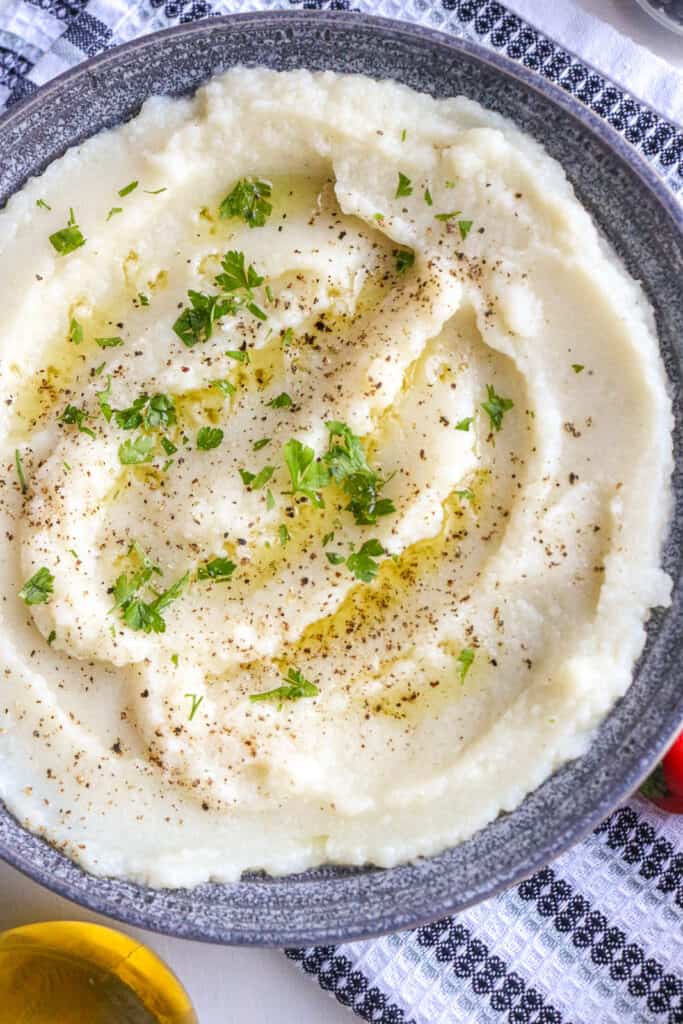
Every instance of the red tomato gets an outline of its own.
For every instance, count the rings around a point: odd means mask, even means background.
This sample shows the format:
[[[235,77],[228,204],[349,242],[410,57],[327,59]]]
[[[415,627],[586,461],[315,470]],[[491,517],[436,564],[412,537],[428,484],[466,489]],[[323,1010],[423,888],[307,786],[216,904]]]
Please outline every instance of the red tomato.
[[[671,793],[674,797],[683,798],[683,733],[682,731],[664,757],[662,763],[663,770],[667,785]]]

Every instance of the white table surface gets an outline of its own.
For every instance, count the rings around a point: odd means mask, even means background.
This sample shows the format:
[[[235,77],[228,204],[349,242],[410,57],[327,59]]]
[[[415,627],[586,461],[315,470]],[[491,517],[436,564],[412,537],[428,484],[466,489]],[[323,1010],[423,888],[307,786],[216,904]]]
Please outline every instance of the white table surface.
[[[169,938],[123,927],[153,948],[176,972],[189,992],[198,1013],[200,1024],[351,1024],[351,1013],[325,994],[278,951],[225,948]],[[24,924],[53,919],[76,919],[111,924],[108,920],[78,907],[40,887],[6,865],[0,863],[0,930]],[[574,3],[610,23],[620,31],[675,65],[683,67],[683,42],[657,25],[630,0],[551,0],[558,3]]]

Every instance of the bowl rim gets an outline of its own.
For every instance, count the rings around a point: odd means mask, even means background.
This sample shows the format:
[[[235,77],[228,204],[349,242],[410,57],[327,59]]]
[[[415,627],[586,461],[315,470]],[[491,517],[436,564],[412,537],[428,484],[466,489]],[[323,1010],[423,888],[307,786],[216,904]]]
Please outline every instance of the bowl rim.
[[[294,28],[306,22],[334,23],[350,30],[364,26],[378,33],[388,32],[451,52],[456,61],[462,54],[541,96],[577,121],[642,183],[671,221],[674,230],[683,240],[683,204],[649,162],[603,118],[552,81],[500,53],[474,41],[410,22],[352,11],[281,9],[220,15],[142,35],[84,61],[56,76],[0,116],[0,134],[16,120],[38,110],[45,99],[70,87],[74,81],[117,64],[122,55],[157,46],[167,38],[202,36],[215,28],[281,25]],[[397,930],[416,927],[465,909],[510,888],[582,840],[638,787],[681,727],[677,721],[659,727],[653,747],[601,800],[550,841],[544,842],[525,863],[503,868],[494,881],[479,885],[465,899],[456,892],[447,900],[425,906],[423,913],[397,923],[395,911],[387,911],[382,924],[365,922],[359,906],[359,926],[340,935],[339,930],[317,928],[314,935],[292,927],[263,934],[219,922],[211,934],[191,921],[179,922],[170,927],[149,918],[140,901],[123,902],[107,895],[106,885],[111,879],[91,874],[52,847],[58,857],[67,859],[87,880],[87,888],[81,889],[10,847],[0,837],[0,858],[39,884],[84,907],[124,923],[162,934],[219,944],[270,947],[318,945],[369,938]],[[160,890],[123,880],[138,890],[174,894],[178,890]],[[17,823],[37,844],[47,842]],[[13,817],[0,800],[0,816]],[[343,885],[344,877],[334,882]],[[683,694],[680,709],[683,716]]]

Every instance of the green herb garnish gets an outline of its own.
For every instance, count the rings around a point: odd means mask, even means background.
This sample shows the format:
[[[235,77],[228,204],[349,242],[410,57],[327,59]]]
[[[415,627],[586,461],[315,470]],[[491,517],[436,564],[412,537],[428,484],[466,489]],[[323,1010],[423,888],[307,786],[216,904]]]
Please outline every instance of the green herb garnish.
[[[272,408],[291,408],[294,404],[289,394],[283,392],[269,401],[267,405]]]
[[[196,344],[206,342],[212,335],[215,323],[227,314],[235,312],[235,305],[233,301],[217,295],[210,295],[190,289],[188,295],[191,305],[180,314],[173,325],[173,331],[188,348],[193,348]]]
[[[223,582],[229,580],[236,568],[236,564],[225,557],[218,557],[209,561],[204,565],[199,567],[197,573],[198,580],[205,580],[209,579],[218,582]]]
[[[572,368],[576,374],[580,373],[585,368],[583,364],[573,363]]]
[[[210,387],[218,390],[226,397],[233,395],[236,390],[235,386],[227,379],[213,379],[209,385]]]
[[[49,240],[53,247],[59,255],[66,255],[71,253],[85,244],[86,240],[76,222],[73,209],[71,208],[68,222],[66,227],[56,232],[49,236]]]
[[[287,526],[284,524],[280,524],[278,531],[280,543],[283,547],[289,542],[291,538]]]
[[[466,432],[469,431],[471,425],[473,421],[473,417],[466,417],[461,420],[455,425],[455,429]]]
[[[204,698],[203,695],[198,697],[195,693],[185,693],[184,696],[191,699],[191,707],[188,720],[192,721]]]
[[[219,214],[221,218],[241,217],[251,228],[263,226],[272,211],[272,205],[268,200],[272,191],[269,183],[248,178],[244,178],[237,182],[230,193],[222,201],[219,208]]]
[[[174,402],[168,395],[158,393],[151,397],[144,393],[134,400],[132,405],[125,409],[115,411],[115,418],[119,427],[126,430],[136,429],[142,426],[146,429],[151,430],[160,428],[165,429],[176,423],[176,414]]]
[[[459,654],[456,659],[456,663],[459,667],[459,674],[460,682],[464,683],[466,677],[471,667],[475,657],[475,653],[472,649],[464,648]]]
[[[263,321],[268,318],[260,307],[256,304],[253,289],[259,286],[263,283],[264,278],[257,273],[253,265],[246,266],[244,252],[229,251],[222,260],[221,264],[223,272],[216,277],[216,284],[226,293],[237,293],[236,298],[240,305],[242,305],[257,318]]]
[[[153,458],[153,451],[155,444],[155,440],[152,436],[140,435],[133,440],[128,439],[119,446],[118,453],[121,464],[126,465],[136,465],[151,462]]]
[[[503,417],[505,412],[513,408],[514,402],[510,399],[504,398],[496,394],[494,387],[491,385],[487,385],[487,401],[481,403],[482,407],[489,417],[492,426],[496,431],[500,431],[502,424]]]
[[[346,560],[346,564],[355,577],[363,582],[371,582],[376,576],[379,569],[379,564],[375,559],[385,553],[382,544],[376,539],[371,539],[363,544],[357,552],[351,554]]]
[[[470,220],[458,220],[458,226],[462,240],[466,239],[472,227],[473,222]]]
[[[107,222],[110,221],[113,216],[119,214],[123,212],[123,208],[117,207],[112,207],[109,211],[106,218]]]
[[[279,709],[285,700],[297,700],[302,698],[318,696],[320,691],[317,686],[308,681],[298,669],[290,667],[286,675],[282,677],[286,684],[276,688],[262,693],[249,695],[252,702],[275,700],[279,702]]]
[[[79,431],[88,435],[93,438],[96,438],[95,431],[83,425],[88,416],[85,410],[79,409],[75,406],[70,404],[65,409],[60,418],[63,423],[77,426]]]
[[[15,465],[19,481],[22,494],[26,493],[28,489],[27,481],[26,481],[21,454],[18,448],[15,451]]]
[[[302,493],[317,507],[324,507],[324,502],[319,490],[328,485],[330,477],[327,468],[320,462],[316,460],[314,450],[303,444],[297,439],[292,439],[285,444],[283,449],[285,461],[289,470],[292,485],[291,494]]]
[[[324,459],[332,477],[351,499],[345,510],[352,511],[356,523],[362,525],[374,525],[378,517],[394,513],[396,509],[392,500],[380,497],[381,490],[387,481],[382,479],[370,465],[360,438],[353,434],[348,426],[338,421],[328,421],[326,425],[330,435],[330,445]]]
[[[269,438],[264,438],[254,442],[253,443],[252,447],[254,451],[260,450],[269,444],[271,439]]]
[[[400,274],[404,273],[415,264],[415,254],[413,250],[409,249],[403,249],[401,250],[395,250],[394,254],[396,258],[396,271]]]
[[[433,204],[433,200],[429,188],[426,188],[424,192],[424,200],[427,205],[431,207]]]
[[[244,484],[253,490],[257,490],[263,487],[271,478],[276,467],[268,465],[255,474],[242,469],[238,470]]]
[[[106,387],[101,391],[95,393],[101,410],[107,422],[111,420],[113,412],[109,399],[111,398],[111,376],[108,374]]]
[[[395,198],[410,196],[413,192],[411,181],[406,175],[399,171],[398,174],[398,181]]]
[[[101,348],[109,348],[118,347],[124,344],[123,339],[119,336],[114,336],[110,337],[97,337],[94,339],[97,345]]]
[[[118,189],[118,194],[120,197],[124,197],[128,195],[134,191],[138,186],[139,182],[137,180],[131,182],[119,190]]]
[[[80,323],[76,319],[72,317],[70,321],[68,337],[68,340],[75,345],[80,345],[83,340],[83,329]]]
[[[54,589],[54,575],[45,567],[41,567],[34,575],[25,582],[19,593],[19,597],[28,605],[32,605],[48,603]]]
[[[197,448],[201,450],[209,450],[217,448],[221,444],[224,434],[223,429],[206,426],[201,428],[198,432],[196,440]]]
[[[44,209],[51,212],[51,207],[44,199],[40,198],[36,200],[36,206],[40,208]]]
[[[452,219],[458,216],[462,211],[456,209],[456,211],[437,214],[435,215],[435,219],[442,222],[447,222]]]

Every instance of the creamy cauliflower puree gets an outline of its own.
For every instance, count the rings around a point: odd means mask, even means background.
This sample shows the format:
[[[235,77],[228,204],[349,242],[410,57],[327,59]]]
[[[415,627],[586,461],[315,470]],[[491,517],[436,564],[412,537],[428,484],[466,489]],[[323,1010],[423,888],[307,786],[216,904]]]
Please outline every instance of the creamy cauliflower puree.
[[[596,727],[629,683],[650,607],[668,601],[669,581],[659,566],[671,466],[671,411],[650,308],[577,200],[559,165],[512,124],[464,99],[437,101],[393,83],[336,75],[239,69],[212,81],[191,100],[151,99],[133,121],[71,150],[11,199],[0,218],[2,515],[0,795],[18,819],[94,872],[174,886],[237,878],[245,868],[286,873],[324,862],[393,865],[455,844],[519,802],[561,764],[585,751]]]

